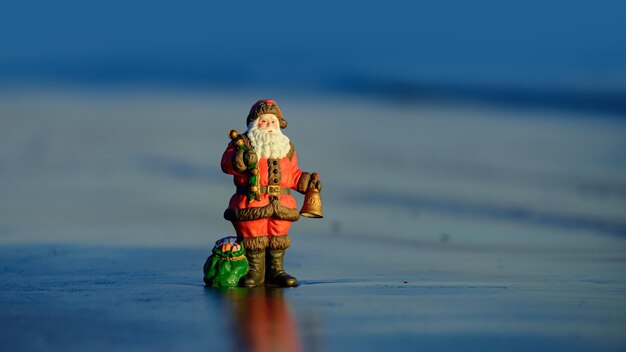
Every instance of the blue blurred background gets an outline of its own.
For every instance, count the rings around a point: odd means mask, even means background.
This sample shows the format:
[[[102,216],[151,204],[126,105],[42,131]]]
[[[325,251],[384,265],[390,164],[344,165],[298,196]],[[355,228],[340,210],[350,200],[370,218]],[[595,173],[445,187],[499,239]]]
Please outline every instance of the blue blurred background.
[[[378,235],[389,228],[365,226],[361,220],[368,207],[377,207],[389,214],[408,213],[403,221],[386,222],[398,237],[435,239],[466,233],[465,241],[480,240],[500,223],[538,228],[624,235],[626,205],[624,118],[626,114],[626,6],[620,1],[528,1],[515,3],[497,1],[383,2],[319,2],[304,4],[282,1],[262,3],[127,1],[88,2],[80,1],[23,1],[4,4],[0,13],[1,50],[0,55],[0,176],[3,182],[0,233],[4,242],[59,240],[132,243],[195,244],[232,230],[220,215],[232,190],[231,180],[217,168],[229,128],[244,129],[243,117],[253,102],[264,97],[278,100],[291,126],[285,131],[297,144],[303,169],[319,171],[327,181],[326,196],[330,218],[323,222],[302,222],[300,231]],[[480,230],[471,232],[466,221],[475,221]],[[523,242],[530,238],[512,235]]]
[[[401,99],[474,100],[510,104],[599,110],[623,116],[626,112],[624,93],[626,89],[626,25],[623,20],[625,6],[620,1],[527,1],[520,3],[505,3],[498,1],[384,2],[318,2],[307,5],[284,1],[271,2],[266,4],[188,1],[183,2],[113,1],[93,3],[78,1],[24,1],[4,4],[0,20],[2,47],[0,58],[0,79],[2,83],[52,83],[92,85],[133,85],[193,88],[239,89],[253,87],[264,91],[275,89],[309,92],[314,90]]]

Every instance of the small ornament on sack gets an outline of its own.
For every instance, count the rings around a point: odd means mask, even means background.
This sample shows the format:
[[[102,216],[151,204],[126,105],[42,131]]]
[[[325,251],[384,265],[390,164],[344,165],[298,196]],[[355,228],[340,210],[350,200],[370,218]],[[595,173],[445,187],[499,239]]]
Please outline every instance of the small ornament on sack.
[[[245,255],[245,248],[237,241],[236,237],[223,237],[216,242],[211,254],[207,259],[203,268],[204,275],[203,279],[207,287],[237,287],[240,278],[246,274],[248,270],[248,262]]]

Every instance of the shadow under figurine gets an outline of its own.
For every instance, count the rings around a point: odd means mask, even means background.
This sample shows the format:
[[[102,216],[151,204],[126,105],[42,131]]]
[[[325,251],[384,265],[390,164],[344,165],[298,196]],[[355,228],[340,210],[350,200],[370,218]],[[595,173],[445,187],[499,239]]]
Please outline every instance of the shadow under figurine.
[[[290,247],[291,241],[288,234],[291,224],[302,216],[317,218],[323,217],[319,195],[322,185],[317,173],[310,173],[300,170],[295,149],[288,137],[280,130],[286,128],[287,122],[276,102],[272,100],[260,100],[253,105],[246,119],[247,131],[240,135],[233,129],[228,136],[232,139],[221,159],[221,167],[224,172],[233,176],[236,192],[230,199],[229,205],[224,214],[225,219],[231,221],[237,234],[237,240],[245,249],[248,266],[247,272],[239,281],[239,286],[250,287],[273,285],[284,287],[295,287],[298,283],[297,279],[286,272],[283,265],[286,250]],[[291,194],[292,190],[305,194],[303,209],[298,213],[296,201]]]

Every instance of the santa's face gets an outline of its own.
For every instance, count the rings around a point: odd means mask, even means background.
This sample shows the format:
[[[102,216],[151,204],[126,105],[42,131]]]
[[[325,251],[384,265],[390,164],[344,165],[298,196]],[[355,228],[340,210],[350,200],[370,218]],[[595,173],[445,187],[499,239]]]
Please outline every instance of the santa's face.
[[[257,129],[264,130],[268,133],[272,133],[275,131],[280,129],[277,116],[273,114],[264,114],[258,117],[257,125]]]
[[[250,141],[255,150],[261,158],[281,158],[286,156],[290,150],[290,145],[289,138],[282,133],[280,127],[278,118],[273,114],[263,114],[250,123],[247,134]]]

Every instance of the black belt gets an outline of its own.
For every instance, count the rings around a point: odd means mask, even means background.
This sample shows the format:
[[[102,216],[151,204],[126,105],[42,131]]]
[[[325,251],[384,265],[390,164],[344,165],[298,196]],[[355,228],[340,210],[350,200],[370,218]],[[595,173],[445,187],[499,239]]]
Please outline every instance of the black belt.
[[[259,187],[260,191],[259,194],[267,194],[265,193],[272,195],[290,195],[291,191],[289,188],[282,188],[279,186],[261,186]],[[246,194],[250,193],[249,187],[245,186],[238,186],[237,189],[237,193],[242,194]]]

